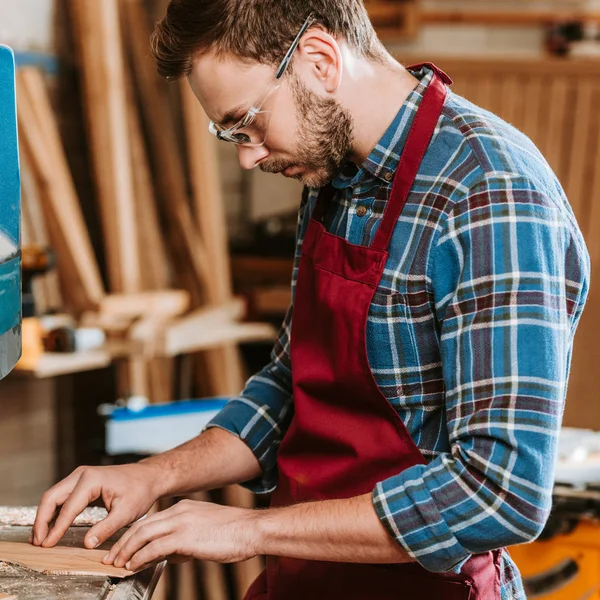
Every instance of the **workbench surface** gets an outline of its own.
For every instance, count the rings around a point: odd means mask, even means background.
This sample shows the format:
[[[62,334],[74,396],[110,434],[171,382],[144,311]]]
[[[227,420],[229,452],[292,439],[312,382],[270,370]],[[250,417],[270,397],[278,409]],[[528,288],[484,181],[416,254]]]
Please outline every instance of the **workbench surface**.
[[[0,561],[0,593],[13,594],[20,600],[149,600],[164,569],[164,562],[123,580],[94,576],[61,576],[44,575]],[[0,507],[0,541],[22,542],[28,541],[35,516],[36,508]],[[86,510],[69,530],[61,542],[62,545],[83,547],[83,539],[90,527],[102,519],[107,513],[102,509],[93,508]],[[99,547],[108,550],[120,536],[121,532]]]

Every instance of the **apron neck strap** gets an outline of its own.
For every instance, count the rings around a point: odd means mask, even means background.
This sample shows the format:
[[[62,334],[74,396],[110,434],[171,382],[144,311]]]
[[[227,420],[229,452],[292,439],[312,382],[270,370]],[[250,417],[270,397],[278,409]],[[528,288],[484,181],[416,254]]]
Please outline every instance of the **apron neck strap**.
[[[444,79],[437,68],[434,68],[434,75],[423,97],[407,139],[395,176],[390,198],[387,204],[383,218],[372,245],[373,250],[387,251],[396,225],[412,188],[442,112],[448,91]]]

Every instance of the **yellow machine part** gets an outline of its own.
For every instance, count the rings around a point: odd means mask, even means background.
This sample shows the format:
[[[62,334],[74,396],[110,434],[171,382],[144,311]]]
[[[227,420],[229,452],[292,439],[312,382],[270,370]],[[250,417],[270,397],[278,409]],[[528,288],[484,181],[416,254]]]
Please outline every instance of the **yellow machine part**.
[[[536,589],[545,588],[543,592],[533,593],[533,589],[528,590],[528,599],[559,600],[600,600],[600,523],[581,522],[571,534],[557,536],[549,541],[538,541],[531,544],[510,548],[510,553],[518,566],[524,579],[535,578],[537,582]],[[573,567],[573,561],[577,565],[576,569],[560,568],[569,564]],[[568,577],[562,578],[560,572],[571,573]],[[546,580],[547,585],[540,586],[538,582]]]

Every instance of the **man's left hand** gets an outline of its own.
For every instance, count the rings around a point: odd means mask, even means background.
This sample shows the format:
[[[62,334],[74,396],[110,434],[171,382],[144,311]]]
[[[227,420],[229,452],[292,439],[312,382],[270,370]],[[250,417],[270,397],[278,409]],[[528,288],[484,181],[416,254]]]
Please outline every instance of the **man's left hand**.
[[[168,509],[136,522],[119,540],[103,560],[104,564],[113,564],[117,567],[124,567],[132,571],[139,571],[143,567],[153,564],[172,556],[226,563],[244,561],[257,555],[256,546],[256,511],[187,500],[183,500]]]

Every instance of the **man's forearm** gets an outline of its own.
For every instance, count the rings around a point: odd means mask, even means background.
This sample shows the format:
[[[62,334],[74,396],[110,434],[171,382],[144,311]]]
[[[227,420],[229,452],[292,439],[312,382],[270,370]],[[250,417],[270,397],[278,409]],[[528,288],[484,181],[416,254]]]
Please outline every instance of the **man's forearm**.
[[[386,564],[412,562],[412,560],[385,529],[373,507],[371,495],[367,495],[345,500],[333,500],[299,504],[288,507],[257,511],[255,525],[258,537],[258,553],[270,555],[302,559],[341,562]]]
[[[238,438],[227,431],[217,428],[211,428],[192,440],[172,450],[141,461],[144,464],[156,470],[156,489],[159,497],[181,495],[194,492],[220,488],[229,485],[252,480],[260,476],[261,472],[260,464],[248,446]]]

